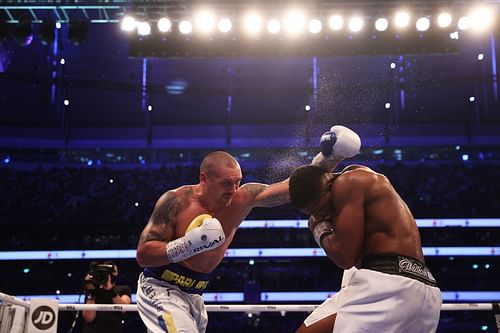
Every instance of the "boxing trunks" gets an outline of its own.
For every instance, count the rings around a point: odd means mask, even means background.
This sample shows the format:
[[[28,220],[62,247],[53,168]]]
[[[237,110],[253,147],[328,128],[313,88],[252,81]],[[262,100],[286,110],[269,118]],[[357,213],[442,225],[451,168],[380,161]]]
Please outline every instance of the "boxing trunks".
[[[137,305],[140,316],[147,328],[149,332],[158,333],[173,332],[182,333],[205,332],[208,320],[207,314],[202,295],[202,293],[208,284],[210,275],[203,273],[193,271],[179,264],[172,263],[166,266],[152,268],[148,267],[140,275],[138,280],[137,297]]]
[[[438,324],[442,300],[440,291],[435,280],[426,266],[415,258],[393,254],[377,254],[365,257],[359,270],[354,267],[344,272],[341,289],[338,293],[324,302],[305,319],[304,323],[307,328],[320,320],[333,314],[337,314],[333,332],[350,332],[419,333],[426,333],[435,332]]]

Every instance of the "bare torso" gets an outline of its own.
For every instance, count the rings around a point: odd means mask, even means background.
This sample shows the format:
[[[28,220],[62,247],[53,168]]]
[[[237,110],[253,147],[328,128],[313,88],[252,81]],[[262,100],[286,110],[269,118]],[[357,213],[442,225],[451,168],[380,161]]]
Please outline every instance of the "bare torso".
[[[352,232],[363,232],[363,235],[357,257],[353,261],[357,266],[366,254],[392,253],[410,256],[424,262],[419,232],[414,218],[408,207],[385,176],[375,172],[368,168],[359,166],[354,166],[348,168],[336,178],[332,185],[332,197],[334,208],[340,202],[336,198],[352,190],[352,186],[361,186],[360,195],[364,195],[364,200],[358,209],[364,209],[364,226],[359,226],[364,230],[352,230]]]
[[[193,219],[200,214],[209,214],[218,219],[223,227],[226,239],[223,245],[215,249],[201,253],[182,262],[183,265],[195,271],[208,273],[214,270],[223,259],[226,251],[230,244],[239,225],[249,213],[251,209],[244,199],[245,193],[241,188],[237,191],[230,205],[219,209],[215,211],[211,211],[204,207],[194,192],[194,186],[182,186],[176,191],[182,210],[178,213],[174,226],[174,239],[184,236],[186,230]]]
[[[372,189],[368,194],[366,205],[366,220],[365,239],[364,254],[390,252],[414,257],[423,262],[424,258],[422,253],[420,237],[415,220],[408,207],[384,175],[376,174],[377,181],[374,182]]]

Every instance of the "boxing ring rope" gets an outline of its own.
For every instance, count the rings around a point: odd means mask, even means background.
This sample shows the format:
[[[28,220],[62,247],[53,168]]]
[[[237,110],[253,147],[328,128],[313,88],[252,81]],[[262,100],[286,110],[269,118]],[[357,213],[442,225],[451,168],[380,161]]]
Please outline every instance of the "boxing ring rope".
[[[319,306],[319,304],[237,304],[233,305],[225,304],[214,305],[208,304],[206,308],[208,312],[245,312],[249,313],[272,312],[311,312]],[[125,305],[121,304],[59,304],[59,311],[82,311],[89,310],[98,311],[133,312],[137,311],[137,304],[129,304]],[[446,303],[442,304],[441,311],[492,311],[495,306],[500,306],[500,303]],[[6,294],[0,292],[0,301],[14,304],[29,308],[30,302],[21,300],[13,296]]]

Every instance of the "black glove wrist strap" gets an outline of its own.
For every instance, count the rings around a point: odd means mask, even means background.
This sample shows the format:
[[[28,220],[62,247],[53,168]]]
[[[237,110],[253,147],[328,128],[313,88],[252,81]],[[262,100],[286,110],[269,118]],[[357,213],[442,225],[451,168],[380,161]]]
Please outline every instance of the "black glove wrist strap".
[[[319,222],[314,228],[313,231],[313,235],[316,242],[319,246],[320,247],[322,247],[321,242],[324,237],[328,235],[333,234],[334,230],[333,225],[332,223],[325,221],[321,221],[323,222]]]

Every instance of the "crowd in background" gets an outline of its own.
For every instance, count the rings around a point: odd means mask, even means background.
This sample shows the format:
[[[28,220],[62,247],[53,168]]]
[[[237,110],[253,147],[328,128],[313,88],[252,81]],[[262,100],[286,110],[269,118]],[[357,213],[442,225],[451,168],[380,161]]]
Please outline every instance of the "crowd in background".
[[[192,184],[198,181],[199,165],[154,168],[56,167],[21,170],[11,167],[0,167],[0,222],[5,230],[0,237],[0,250],[73,249],[132,249],[136,247],[140,231],[146,222],[157,199],[163,192],[183,184]],[[370,165],[373,169],[386,175],[411,208],[416,218],[469,218],[500,217],[500,165],[483,163],[447,163],[430,164],[420,163],[380,163]],[[263,258],[249,266],[248,259],[227,259],[214,272],[208,292],[227,291],[244,292],[254,303],[260,291],[292,291],[337,290],[340,283],[341,271],[324,258],[279,259]],[[82,278],[88,265],[80,260],[58,261],[44,260],[19,263],[15,261],[3,262],[4,272],[0,290],[13,294],[54,294],[58,289],[63,295],[82,292]],[[443,281],[445,290],[496,290],[498,271],[495,257],[430,257],[426,260],[438,281]],[[293,331],[305,317],[302,313],[288,313],[284,319],[280,313],[249,317],[245,314],[220,314],[212,313],[208,332],[217,332],[237,329],[241,332],[267,331],[271,327],[277,332],[275,322],[279,320],[281,332]],[[315,243],[307,229],[287,228],[270,229],[242,229],[236,234],[232,247],[314,247]],[[469,228],[466,233],[460,228],[422,228],[422,246],[497,246],[500,235],[500,228]],[[289,204],[275,209],[255,209],[247,219],[302,219],[307,218]],[[467,326],[484,319],[455,317],[444,313],[443,319],[450,318],[440,332],[465,332],[475,329]],[[132,258],[120,262],[122,283],[134,287],[140,269]],[[264,167],[243,167],[244,181],[278,181],[281,179],[269,179],[270,170]],[[139,332],[144,328],[136,315],[128,314],[124,322],[130,330]],[[282,170],[281,177],[291,170]],[[215,320],[222,315],[227,320]],[[70,324],[60,323],[61,328]]]
[[[55,223],[88,224],[118,223],[131,224],[143,224],[147,219],[157,198],[167,190],[185,184],[192,184],[198,182],[198,165],[154,168],[143,168],[123,169],[55,167],[47,169],[25,170],[17,170],[13,168],[0,168],[0,224],[51,224]],[[405,164],[401,163],[385,164],[381,163],[371,166],[376,170],[386,175],[411,208],[415,216],[420,218],[431,217],[439,218],[456,217],[500,217],[500,181],[500,168],[496,164],[473,163]],[[289,205],[275,209],[255,210],[249,215],[248,219],[291,218],[300,217],[300,213]],[[254,181],[269,182],[269,169],[261,168],[243,169],[244,181]]]

